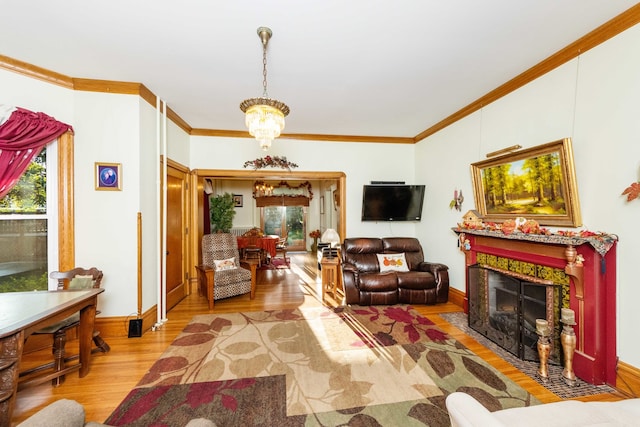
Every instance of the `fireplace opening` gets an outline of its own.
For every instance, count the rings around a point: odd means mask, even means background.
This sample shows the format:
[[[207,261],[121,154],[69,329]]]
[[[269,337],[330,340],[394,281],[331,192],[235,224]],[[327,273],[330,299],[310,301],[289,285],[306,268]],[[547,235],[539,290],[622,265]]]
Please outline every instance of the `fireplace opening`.
[[[560,364],[560,338],[561,326],[559,322],[561,300],[561,286],[550,283],[533,282],[507,272],[499,271],[476,264],[468,267],[469,289],[469,306],[468,317],[469,327],[481,334],[522,360],[539,361],[537,348],[536,319],[546,319],[552,332],[549,363]]]

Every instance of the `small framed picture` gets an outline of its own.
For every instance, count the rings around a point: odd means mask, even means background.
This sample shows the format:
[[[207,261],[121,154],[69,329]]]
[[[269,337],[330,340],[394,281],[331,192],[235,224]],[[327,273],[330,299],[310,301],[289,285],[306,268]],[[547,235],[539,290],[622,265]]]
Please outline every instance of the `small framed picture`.
[[[243,207],[243,195],[233,194],[234,207]]]
[[[121,163],[111,163],[95,162],[95,190],[108,190],[117,191],[121,190],[122,181],[121,170]]]

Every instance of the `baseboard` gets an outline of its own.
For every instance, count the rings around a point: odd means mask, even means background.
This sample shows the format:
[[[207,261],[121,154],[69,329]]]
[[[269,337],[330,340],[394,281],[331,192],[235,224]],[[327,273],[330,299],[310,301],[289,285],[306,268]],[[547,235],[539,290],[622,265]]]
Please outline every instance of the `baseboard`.
[[[448,302],[452,303],[459,306],[459,307],[464,308],[464,303],[466,294],[464,292],[451,287],[449,289]]]
[[[110,337],[129,337],[129,321],[134,319],[130,316],[125,317],[121,316],[115,317],[97,317],[95,320],[95,325],[94,329],[100,331],[101,336],[105,338]],[[155,304],[139,317],[142,321],[141,330],[142,334],[150,329],[156,323],[157,311]]]
[[[625,363],[619,360],[617,366],[616,383],[615,387],[621,392],[631,397],[636,398],[640,396],[640,369]]]

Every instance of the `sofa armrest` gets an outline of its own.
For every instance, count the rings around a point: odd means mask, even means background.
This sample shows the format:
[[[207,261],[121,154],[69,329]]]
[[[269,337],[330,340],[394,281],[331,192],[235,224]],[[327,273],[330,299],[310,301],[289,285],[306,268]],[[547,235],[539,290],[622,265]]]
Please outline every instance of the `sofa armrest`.
[[[356,304],[360,301],[359,280],[359,271],[355,265],[349,263],[341,264],[342,275],[343,281],[342,279],[343,288],[345,296],[345,300],[347,304]]]
[[[481,404],[471,396],[465,393],[459,392],[454,392],[447,396],[445,403],[453,427],[507,427]]]
[[[421,262],[417,268],[421,271],[428,271],[436,275],[441,271],[446,271],[448,270],[448,266],[440,263],[436,263],[428,262],[424,261],[426,262]]]
[[[437,288],[436,295],[436,303],[444,303],[448,301],[449,285],[448,266],[440,263],[422,262],[418,266],[418,270],[421,271],[431,272],[434,276]]]

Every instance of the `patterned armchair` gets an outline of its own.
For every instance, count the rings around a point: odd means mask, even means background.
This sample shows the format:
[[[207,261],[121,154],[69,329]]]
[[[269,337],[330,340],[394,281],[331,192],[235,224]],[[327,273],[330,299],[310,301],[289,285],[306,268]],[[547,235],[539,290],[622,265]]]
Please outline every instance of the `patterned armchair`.
[[[216,300],[251,292],[251,298],[254,298],[255,284],[255,269],[251,271],[242,267],[238,250],[236,237],[229,233],[216,233],[203,236],[202,243],[202,254],[203,264],[196,267],[198,274],[199,294],[207,297],[210,311],[214,308],[214,300]]]

